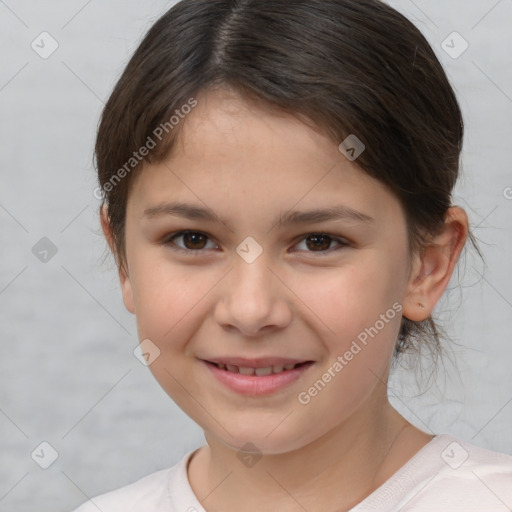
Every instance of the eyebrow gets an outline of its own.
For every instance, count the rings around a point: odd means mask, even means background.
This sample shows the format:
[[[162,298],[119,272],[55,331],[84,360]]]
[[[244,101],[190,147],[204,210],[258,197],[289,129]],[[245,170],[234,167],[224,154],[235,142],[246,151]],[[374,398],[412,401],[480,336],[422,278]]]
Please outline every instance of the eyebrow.
[[[317,209],[305,211],[291,211],[281,216],[279,220],[274,223],[284,226],[303,224],[310,224],[328,221],[348,219],[366,223],[376,222],[374,218],[346,206],[335,206],[327,208]],[[144,217],[151,218],[164,215],[177,216],[193,220],[201,220],[211,222],[220,222],[229,227],[228,224],[211,210],[203,207],[185,203],[174,202],[174,203],[161,204],[144,210]]]

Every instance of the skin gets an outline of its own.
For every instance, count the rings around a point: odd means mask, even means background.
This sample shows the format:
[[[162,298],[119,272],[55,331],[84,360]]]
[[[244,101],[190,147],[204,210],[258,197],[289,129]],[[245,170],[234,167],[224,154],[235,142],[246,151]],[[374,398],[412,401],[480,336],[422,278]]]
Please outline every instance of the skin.
[[[392,355],[402,315],[416,321],[426,319],[445,290],[468,234],[468,219],[463,209],[451,207],[443,230],[421,255],[408,255],[406,223],[399,201],[384,185],[367,175],[342,155],[333,141],[294,117],[249,102],[226,88],[201,94],[197,107],[187,117],[172,153],[163,163],[146,165],[131,186],[126,216],[126,269],[118,267],[125,307],[136,316],[140,340],[150,339],[161,352],[149,368],[164,390],[205,432],[207,444],[195,453],[187,469],[192,489],[208,512],[273,510],[292,511],[320,511],[349,510],[376,489],[433,438],[406,421],[389,405],[386,387]],[[278,392],[266,397],[244,397],[222,386],[199,360],[226,355],[245,357],[281,356],[315,361],[300,379]],[[358,336],[398,302],[404,308],[305,406],[296,398],[326,372]],[[280,216],[292,210],[303,210],[344,205],[374,218],[370,223],[347,219],[291,226],[279,225]],[[173,200],[210,208],[223,222],[191,220],[169,215],[145,216],[144,210]],[[235,250],[250,235],[264,250],[250,265]],[[264,455],[253,467],[246,467],[236,454],[249,441]],[[200,231],[208,238],[190,242],[184,236],[173,240],[177,246],[197,251],[192,255],[172,250],[170,236],[184,230]],[[102,210],[102,226],[111,250],[115,250],[106,210]],[[319,250],[307,235],[325,233],[332,237]],[[335,239],[345,239],[349,244],[342,246]]]

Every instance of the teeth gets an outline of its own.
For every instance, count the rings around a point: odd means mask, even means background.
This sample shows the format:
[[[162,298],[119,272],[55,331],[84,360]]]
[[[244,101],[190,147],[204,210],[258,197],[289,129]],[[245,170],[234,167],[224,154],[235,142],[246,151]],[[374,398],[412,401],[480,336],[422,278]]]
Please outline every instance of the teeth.
[[[255,371],[256,375],[259,376],[264,376],[272,374],[273,370],[273,368],[271,367],[267,367],[263,368],[256,368]]]
[[[225,365],[221,363],[218,363],[217,366],[219,369],[226,370],[233,373],[239,373],[245,375],[249,375],[266,376],[283,372],[295,368],[296,364],[278,365],[268,367],[260,368],[242,367],[238,367],[234,365]]]

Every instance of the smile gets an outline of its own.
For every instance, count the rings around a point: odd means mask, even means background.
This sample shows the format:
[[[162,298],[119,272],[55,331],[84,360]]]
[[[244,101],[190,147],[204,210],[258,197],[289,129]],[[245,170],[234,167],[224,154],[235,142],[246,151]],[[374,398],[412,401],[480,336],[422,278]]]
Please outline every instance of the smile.
[[[313,360],[303,361],[297,360],[269,358],[257,360],[252,360],[237,358],[221,358],[214,360],[201,360],[213,376],[223,387],[242,395],[254,397],[273,394],[288,387],[298,380],[314,364]]]
[[[306,362],[304,363],[293,363],[285,365],[279,365],[263,367],[248,367],[232,365],[220,363],[211,363],[216,365],[220,370],[225,370],[229,372],[242,374],[246,375],[267,376],[273,374],[278,374],[283,372],[292,370],[298,366],[302,364],[307,364]]]

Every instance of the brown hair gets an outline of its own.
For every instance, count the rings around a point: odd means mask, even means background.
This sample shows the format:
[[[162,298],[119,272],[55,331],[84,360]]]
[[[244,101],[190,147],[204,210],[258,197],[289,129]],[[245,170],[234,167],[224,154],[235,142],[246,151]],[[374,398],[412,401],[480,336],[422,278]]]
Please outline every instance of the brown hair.
[[[400,13],[379,0],[182,0],[161,17],[150,29],[126,67],[104,109],[98,131],[95,153],[99,180],[113,233],[118,264],[125,270],[124,230],[127,200],[131,182],[146,162],[159,162],[169,154],[182,123],[172,125],[170,118],[202,91],[219,86],[231,87],[248,99],[260,101],[311,122],[338,144],[353,133],[367,146],[356,162],[363,171],[388,186],[401,203],[407,222],[410,252],[420,251],[429,235],[434,235],[442,225],[451,202],[451,194],[459,173],[459,159],[463,138],[463,123],[459,105],[445,73],[433,50],[418,29]],[[396,348],[397,354],[419,342],[427,341],[438,349],[441,333],[431,317],[420,323],[404,318]],[[165,137],[139,162],[133,160],[135,154],[160,134],[164,125]],[[479,253],[474,236],[470,233],[470,239]]]

